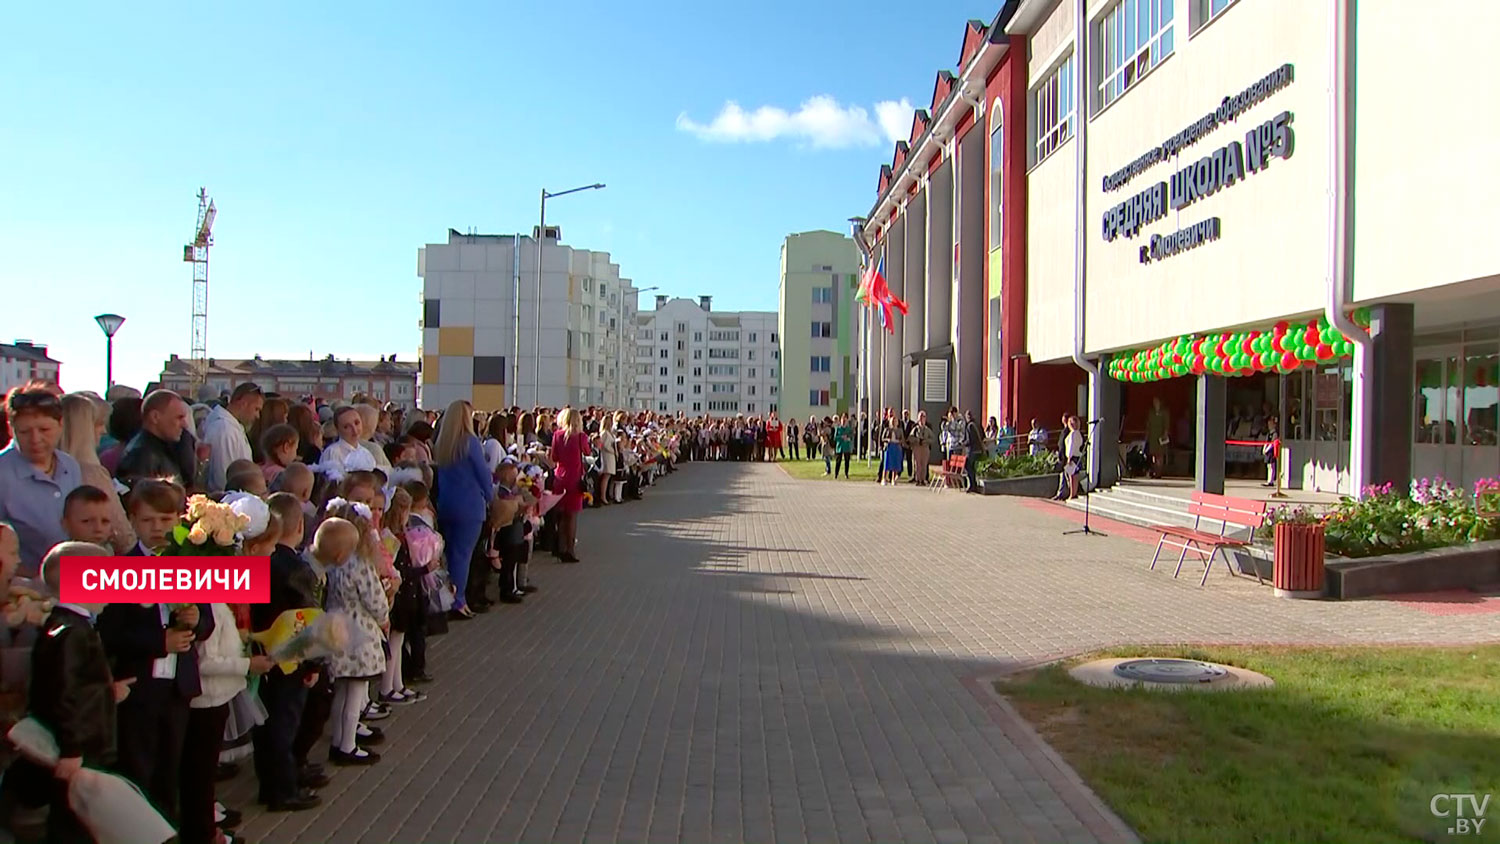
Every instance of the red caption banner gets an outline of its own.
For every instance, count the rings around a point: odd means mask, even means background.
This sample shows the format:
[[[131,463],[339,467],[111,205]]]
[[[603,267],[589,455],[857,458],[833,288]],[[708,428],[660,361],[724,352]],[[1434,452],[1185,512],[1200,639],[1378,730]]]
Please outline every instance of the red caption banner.
[[[264,603],[270,601],[270,558],[243,556],[162,557],[142,556],[63,556],[60,568],[60,600],[64,603]]]

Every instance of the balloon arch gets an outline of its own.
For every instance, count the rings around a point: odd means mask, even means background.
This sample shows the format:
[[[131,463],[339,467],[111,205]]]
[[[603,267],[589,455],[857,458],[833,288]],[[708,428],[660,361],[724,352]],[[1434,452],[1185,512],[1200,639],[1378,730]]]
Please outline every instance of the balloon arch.
[[[1159,381],[1185,375],[1213,374],[1234,377],[1272,372],[1285,373],[1352,355],[1354,342],[1328,322],[1326,316],[1305,322],[1279,321],[1271,329],[1201,335],[1184,335],[1149,348],[1121,352],[1112,357],[1107,368],[1108,375],[1117,380],[1136,383]],[[1354,324],[1367,329],[1371,321],[1369,308],[1359,308],[1350,313]]]

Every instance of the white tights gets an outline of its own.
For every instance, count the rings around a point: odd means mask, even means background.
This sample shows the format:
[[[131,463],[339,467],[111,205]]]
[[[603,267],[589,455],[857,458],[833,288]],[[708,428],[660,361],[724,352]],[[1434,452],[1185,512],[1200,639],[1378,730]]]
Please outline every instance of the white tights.
[[[404,632],[391,630],[388,638],[389,650],[385,672],[381,679],[380,692],[382,696],[389,695],[401,690],[404,686],[402,679],[402,653],[404,641]]]
[[[331,743],[334,748],[346,753],[355,752],[359,720],[368,703],[369,680],[346,678],[337,678],[335,682],[334,695],[331,714]]]

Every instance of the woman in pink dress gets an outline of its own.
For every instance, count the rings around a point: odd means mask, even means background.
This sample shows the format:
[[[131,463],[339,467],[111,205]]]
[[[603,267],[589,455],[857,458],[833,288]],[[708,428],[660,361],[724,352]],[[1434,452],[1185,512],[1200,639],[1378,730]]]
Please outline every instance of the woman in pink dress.
[[[558,532],[556,555],[562,562],[571,563],[579,562],[576,556],[577,525],[578,515],[583,508],[583,486],[584,480],[583,457],[590,452],[588,437],[583,433],[581,416],[571,408],[564,408],[557,418],[557,429],[552,436],[550,457],[554,465],[553,493],[564,493],[564,498],[556,505]]]

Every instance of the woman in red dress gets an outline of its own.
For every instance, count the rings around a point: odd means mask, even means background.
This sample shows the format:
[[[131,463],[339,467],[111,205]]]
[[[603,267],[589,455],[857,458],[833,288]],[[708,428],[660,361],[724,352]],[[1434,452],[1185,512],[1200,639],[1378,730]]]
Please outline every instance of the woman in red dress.
[[[765,425],[767,438],[766,449],[766,457],[770,462],[775,462],[779,456],[785,456],[782,452],[783,446],[783,425],[780,421],[776,411],[772,410]]]
[[[583,508],[583,486],[584,480],[583,457],[590,452],[588,437],[583,433],[581,416],[571,408],[564,408],[559,415],[551,443],[550,457],[554,465],[553,480],[553,493],[564,493],[564,498],[556,505],[558,532],[556,554],[562,562],[575,563],[579,561],[576,556],[577,526],[578,515]]]

